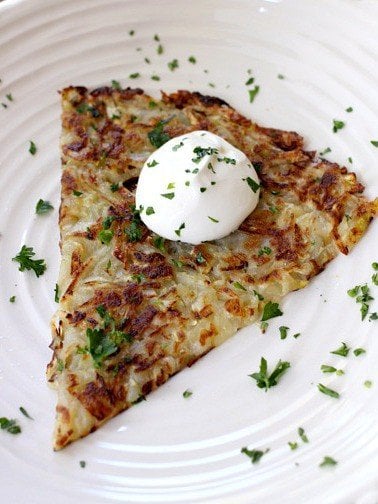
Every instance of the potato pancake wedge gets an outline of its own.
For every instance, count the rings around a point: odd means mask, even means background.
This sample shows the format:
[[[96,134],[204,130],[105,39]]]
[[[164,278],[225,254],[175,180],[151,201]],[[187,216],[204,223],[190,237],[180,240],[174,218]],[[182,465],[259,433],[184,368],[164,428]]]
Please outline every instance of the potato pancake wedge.
[[[363,187],[354,174],[303,149],[303,139],[297,133],[259,127],[220,99],[186,91],[163,95],[160,101],[150,97],[140,89],[116,89],[104,87],[90,91],[83,87],[70,87],[62,90],[62,128],[61,145],[62,165],[60,221],[61,242],[60,297],[59,308],[53,319],[52,359],[47,370],[48,380],[57,390],[58,398],[54,445],[56,450],[88,434],[165,382],[170,376],[189,365],[247,325],[266,317],[269,310],[289,292],[302,288],[339,253],[347,254],[360,239],[378,209],[378,200],[370,202],[362,195]],[[160,124],[159,129],[171,138],[195,130],[208,130],[222,137],[246,154],[258,172],[261,183],[261,196],[257,208],[234,233],[222,239],[194,246],[165,240],[149,231],[142,223],[134,203],[134,193],[139,173],[144,162],[155,149],[147,135]],[[236,199],[223,202],[230,207],[238,204]]]

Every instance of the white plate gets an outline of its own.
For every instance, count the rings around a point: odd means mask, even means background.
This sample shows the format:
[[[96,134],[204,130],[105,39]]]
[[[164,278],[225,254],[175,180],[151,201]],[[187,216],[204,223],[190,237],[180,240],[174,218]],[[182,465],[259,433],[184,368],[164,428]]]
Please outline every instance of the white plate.
[[[137,1],[105,0],[7,1],[0,4],[0,100],[9,106],[0,110],[0,192],[1,196],[0,237],[1,298],[0,303],[0,415],[18,418],[24,432],[16,437],[1,431],[1,502],[43,504],[137,502],[300,503],[378,503],[378,355],[377,322],[361,322],[358,307],[346,293],[348,288],[371,279],[371,263],[378,260],[376,221],[350,257],[339,257],[306,289],[288,296],[283,305],[285,313],[263,336],[257,327],[250,327],[151,394],[145,402],[125,412],[93,434],[58,453],[52,452],[50,443],[56,395],[45,384],[44,370],[49,358],[49,319],[56,307],[53,296],[59,263],[57,217],[60,167],[58,146],[60,105],[57,90],[69,84],[96,86],[118,79],[124,85],[138,85],[157,97],[159,89],[172,90],[187,88],[222,97],[246,115],[265,125],[299,131],[306,137],[308,148],[333,148],[329,157],[354,169],[368,188],[368,196],[378,195],[378,150],[369,141],[378,139],[377,66],[377,33],[378,5],[376,1],[277,0]],[[277,386],[265,393],[247,375],[257,370],[261,355],[273,366],[279,358],[291,361],[292,367]],[[37,255],[46,258],[49,270],[40,278],[19,271],[11,259],[25,243],[35,248]],[[344,358],[329,354],[342,342],[368,350],[365,356]],[[255,466],[239,451],[244,446],[271,450]],[[56,208],[51,216],[36,216],[33,209],[39,198],[51,200]],[[260,91],[253,104],[249,104],[246,82],[250,68]],[[320,381],[341,392],[339,401],[319,393],[316,386]],[[288,441],[298,441],[297,427],[304,427],[310,442],[290,451]],[[345,370],[345,376],[322,375],[320,364],[329,364]],[[279,340],[278,326],[284,324],[303,336]],[[326,454],[339,462],[335,468],[318,468]],[[332,131],[332,119],[346,120],[346,127],[335,135]],[[165,52],[158,57],[153,34],[159,33]],[[166,63],[176,57],[181,66],[172,73]],[[39,147],[36,156],[28,154],[29,139]],[[35,419],[30,421],[18,412],[23,405]],[[184,401],[181,393],[189,387],[194,396]],[[149,79],[153,71],[162,77],[160,83]],[[127,76],[140,71],[142,78],[132,81]],[[371,390],[364,387],[365,379],[375,382]],[[186,60],[191,54],[198,58],[195,65]],[[18,297],[13,305],[8,300],[12,294]],[[87,462],[85,470],[79,466],[80,459]],[[344,112],[351,105],[353,113]]]

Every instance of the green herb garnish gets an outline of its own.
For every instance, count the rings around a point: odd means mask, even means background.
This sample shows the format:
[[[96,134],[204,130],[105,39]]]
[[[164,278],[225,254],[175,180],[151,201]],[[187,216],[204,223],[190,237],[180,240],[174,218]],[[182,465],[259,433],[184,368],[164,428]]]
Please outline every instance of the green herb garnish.
[[[345,126],[345,122],[339,120],[333,119],[333,132],[335,133],[339,130],[344,128]]]
[[[358,356],[362,354],[366,353],[366,350],[362,348],[356,348],[353,352],[355,356]]]
[[[347,357],[349,353],[350,349],[344,342],[342,342],[342,346],[340,347],[336,350],[329,352],[332,354],[343,356],[343,357]]]
[[[175,230],[175,234],[178,236],[181,236],[181,230],[185,228],[185,223],[182,223],[179,228]]]
[[[279,327],[280,335],[280,339],[282,340],[287,338],[289,327],[285,326],[281,326]]]
[[[156,160],[152,160],[151,162],[147,163],[147,167],[154,167],[159,164]]]
[[[190,398],[188,397],[192,396],[193,392],[188,389],[183,392],[183,397],[186,398]]]
[[[238,282],[234,282],[233,285],[236,288],[240,290],[247,291],[247,290],[242,284]]]
[[[109,245],[114,235],[114,232],[110,229],[103,229],[99,232],[98,237],[99,239],[102,244]]]
[[[24,407],[20,406],[19,409],[22,414],[26,417],[31,420],[34,420],[28,413]]]
[[[252,84],[253,84],[254,80],[254,77],[250,77],[245,83],[246,86],[248,86]]]
[[[289,445],[291,450],[296,450],[298,447],[299,446],[297,442],[290,442],[289,440],[288,445]]]
[[[198,146],[193,149],[193,153],[196,154],[196,158],[192,158],[192,162],[198,164],[201,160],[203,158],[207,155],[219,154],[218,153],[218,149],[210,147],[205,148],[203,147]]]
[[[254,88],[248,91],[249,95],[249,100],[251,104],[254,100],[259,91],[260,87],[261,86],[256,85]]]
[[[36,213],[39,215],[45,214],[52,210],[54,208],[49,201],[45,201],[41,199],[40,198],[36,205]]]
[[[16,300],[16,296],[14,295],[10,297],[9,300],[10,303],[14,303]]]
[[[260,186],[255,180],[250,177],[245,178],[247,179],[242,179],[245,180],[248,184],[249,186],[255,194],[258,190],[259,190]]]
[[[215,223],[219,223],[219,219],[218,221],[216,218],[209,216],[208,215],[209,220],[210,220]]]
[[[196,62],[196,58],[194,56],[190,56],[188,59],[189,62],[193,64],[197,63]]]
[[[73,190],[73,194],[77,197],[79,197],[84,193],[76,190]]]
[[[163,252],[165,252],[164,242],[164,238],[157,236],[154,240],[154,246]]]
[[[12,258],[12,260],[19,263],[19,271],[32,270],[34,271],[37,277],[43,275],[47,267],[44,259],[40,259],[34,260],[31,258],[36,255],[32,247],[28,247],[25,245],[23,245],[20,252],[16,256]]]
[[[171,200],[175,197],[175,193],[173,192],[169,193],[165,193],[161,194],[161,196],[166,198],[170,200]]]
[[[177,68],[179,67],[179,63],[177,59],[173,59],[170,63],[169,61],[167,65],[170,70],[173,71]]]
[[[86,466],[86,461],[82,460],[78,462],[80,463],[79,464],[81,468],[85,468]]]
[[[0,420],[0,427],[2,430],[6,430],[8,433],[13,434],[17,434],[21,433],[21,428],[17,423],[17,421],[13,419],[9,419],[5,417],[1,417]]]
[[[242,447],[244,448],[241,448],[241,453],[245,454],[247,456],[251,459],[251,463],[254,464],[258,463],[263,456],[264,455],[270,450],[268,448],[264,451],[254,449],[250,450],[246,447]]]
[[[374,147],[378,147],[378,140],[371,140],[370,142]]]
[[[113,80],[111,81],[111,85],[114,89],[119,90],[121,90],[122,89],[120,84],[119,81],[115,80]]]
[[[37,151],[37,149],[36,144],[32,141],[30,141],[29,152],[31,155],[35,155]]]
[[[327,395],[334,398],[339,398],[340,396],[340,394],[338,392],[331,389],[327,387],[320,383],[319,382],[318,387],[319,391],[326,395]]]
[[[331,457],[327,456],[325,456],[323,460],[319,465],[319,467],[334,466],[338,463],[336,460]]]
[[[303,428],[301,427],[299,427],[298,430],[298,434],[304,443],[308,443],[309,441],[308,437],[307,437]]]
[[[135,79],[140,77],[140,73],[139,72],[136,72],[131,74],[129,76],[130,79]]]
[[[59,301],[59,286],[56,282],[54,290],[54,299],[57,304]]]
[[[258,251],[258,255],[259,257],[265,254],[268,255],[270,255],[272,251],[270,247],[266,246],[264,247],[263,247]]]
[[[255,379],[259,388],[265,388],[266,392],[270,387],[277,385],[279,379],[285,372],[290,366],[289,362],[279,360],[275,368],[272,373],[268,375],[267,363],[266,359],[262,357],[260,363],[260,367],[259,372],[256,372],[249,375],[251,378]]]
[[[158,122],[154,128],[149,132],[148,133],[148,137],[150,141],[150,142],[153,146],[158,148],[165,144],[166,142],[170,140],[170,136],[165,132],[164,131],[164,126],[172,119],[166,119],[168,120],[163,120]]]
[[[146,215],[150,215],[155,214],[154,208],[152,207],[147,207],[146,210]]]
[[[265,304],[262,316],[261,321],[264,321],[283,315],[283,313],[280,309],[279,305],[280,304],[269,301]]]
[[[346,109],[344,110],[348,113],[351,113],[353,110],[354,109],[350,106]]]

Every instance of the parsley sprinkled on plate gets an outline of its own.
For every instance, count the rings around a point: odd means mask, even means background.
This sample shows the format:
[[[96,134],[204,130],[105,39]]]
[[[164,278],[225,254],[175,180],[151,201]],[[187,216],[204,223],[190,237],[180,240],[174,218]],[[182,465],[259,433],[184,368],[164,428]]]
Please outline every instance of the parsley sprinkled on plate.
[[[353,111],[353,107],[350,106],[344,110],[348,113],[354,112]]]
[[[172,61],[168,62],[168,64],[167,65],[170,70],[173,71],[179,67],[179,63],[177,59],[173,59]]]
[[[196,62],[196,58],[194,56],[190,56],[188,59],[189,62],[193,64],[197,63]]]
[[[160,81],[160,77],[158,75],[154,74],[151,76],[151,80],[158,81]]]
[[[283,315],[283,313],[280,309],[279,305],[280,304],[269,301],[265,304],[263,311],[262,317],[261,319],[262,321],[266,321],[272,318],[278,317]]]
[[[150,215],[155,214],[155,212],[154,208],[150,206],[151,207],[147,207],[146,210],[146,215]]]
[[[339,348],[335,350],[330,352],[332,354],[338,355],[340,356],[347,357],[349,353],[350,349],[343,341],[342,344]]]
[[[337,465],[338,462],[334,459],[332,457],[326,456],[325,456],[323,460],[319,465],[319,467],[333,466]]]
[[[366,351],[364,348],[356,348],[353,352],[356,357],[357,357],[367,352]]]
[[[263,357],[261,357],[260,366],[259,372],[251,373],[253,374],[247,375],[256,380],[258,388],[265,388],[265,391],[272,387],[276,385],[281,377],[286,371],[290,366],[289,362],[279,360],[276,366],[273,371],[269,376],[268,371],[267,360]]]
[[[345,126],[345,122],[341,121],[342,120],[333,119],[333,132],[336,133],[340,130],[344,128]]]
[[[282,339],[282,340],[287,338],[289,327],[284,326],[280,326],[279,328],[280,334],[280,339]]]
[[[136,72],[129,75],[130,80],[131,79],[135,79],[140,77],[142,75],[138,72]]]
[[[304,443],[309,443],[309,440],[306,434],[305,433],[304,429],[301,427],[299,427],[298,430],[298,434]]]
[[[169,193],[165,193],[161,194],[161,196],[170,200],[171,200],[175,197],[175,193],[173,192]]]
[[[378,140],[371,140],[370,142],[374,147],[378,147]]]
[[[261,86],[255,85],[254,88],[248,91],[249,95],[249,100],[252,104],[255,99],[257,94],[258,94],[260,87]]]
[[[16,299],[16,296],[14,295],[10,297],[9,300],[10,303],[15,303]]]
[[[323,156],[331,152],[331,148],[329,147],[328,147],[324,149],[324,150],[318,153],[320,154],[318,155]]]
[[[45,214],[49,212],[54,208],[49,201],[44,201],[46,200],[39,199],[39,200],[36,205],[36,214],[41,215]]]
[[[185,223],[182,223],[179,228],[175,230],[175,234],[178,236],[181,236],[181,230],[184,229],[185,229]]]
[[[13,419],[9,419],[5,417],[0,417],[0,428],[11,434],[17,434],[21,433],[21,428],[17,423],[17,421]]]
[[[327,395],[334,398],[339,398],[340,396],[340,394],[338,392],[331,389],[327,387],[320,383],[319,382],[318,387],[319,391],[326,395]]]
[[[122,89],[120,84],[119,81],[115,80],[113,80],[111,81],[111,85],[114,89],[119,90],[121,90]]]
[[[183,392],[183,396],[184,398],[188,398],[192,396],[193,394],[194,393],[190,390],[188,389]]]
[[[25,245],[23,245],[20,251],[16,256],[12,258],[12,260],[19,263],[19,271],[32,270],[34,271],[37,277],[43,275],[47,267],[44,259],[39,259],[35,260],[31,258],[36,255],[32,247],[28,247]]]
[[[245,83],[246,86],[248,86],[252,84],[253,84],[254,81],[254,77],[250,77]]]
[[[31,420],[34,420],[29,414],[24,407],[20,406],[19,409],[22,414],[27,418]]]
[[[32,155],[35,155],[37,151],[37,149],[36,145],[33,141],[29,141],[30,143],[29,149],[29,153]]]
[[[254,464],[258,463],[261,459],[269,450],[269,448],[263,451],[254,449],[250,450],[246,447],[242,447],[244,448],[241,448],[241,453],[246,455],[246,456],[250,458],[252,464]]]
[[[289,440],[288,444],[291,450],[295,450],[297,449],[299,445],[298,446],[298,442],[290,442]]]

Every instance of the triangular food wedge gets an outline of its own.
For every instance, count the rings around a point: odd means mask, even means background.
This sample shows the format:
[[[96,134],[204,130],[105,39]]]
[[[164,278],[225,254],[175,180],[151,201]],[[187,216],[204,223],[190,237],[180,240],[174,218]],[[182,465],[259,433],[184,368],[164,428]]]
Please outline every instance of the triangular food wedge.
[[[303,149],[303,141],[299,134],[260,127],[217,98],[180,90],[157,101],[138,89],[119,90],[105,87],[90,91],[83,87],[68,87],[61,92],[63,111],[61,145],[62,165],[60,223],[62,259],[59,280],[59,308],[53,320],[52,360],[48,367],[48,379],[59,393],[53,446],[57,450],[88,434],[162,384],[172,375],[189,365],[247,325],[261,320],[265,306],[265,316],[288,292],[302,288],[340,252],[347,254],[361,237],[378,209],[378,201],[369,202],[362,194],[363,188],[354,174]],[[238,230],[225,238],[196,246],[164,240],[150,232],[141,222],[134,206],[134,193],[138,175],[144,162],[154,149],[147,134],[160,122],[165,119],[164,132],[173,137],[195,130],[208,130],[221,136],[246,154],[258,172],[262,184],[259,206],[242,224]],[[234,199],[223,203],[229,206],[238,205],[236,193]],[[271,253],[260,253],[264,247]]]

